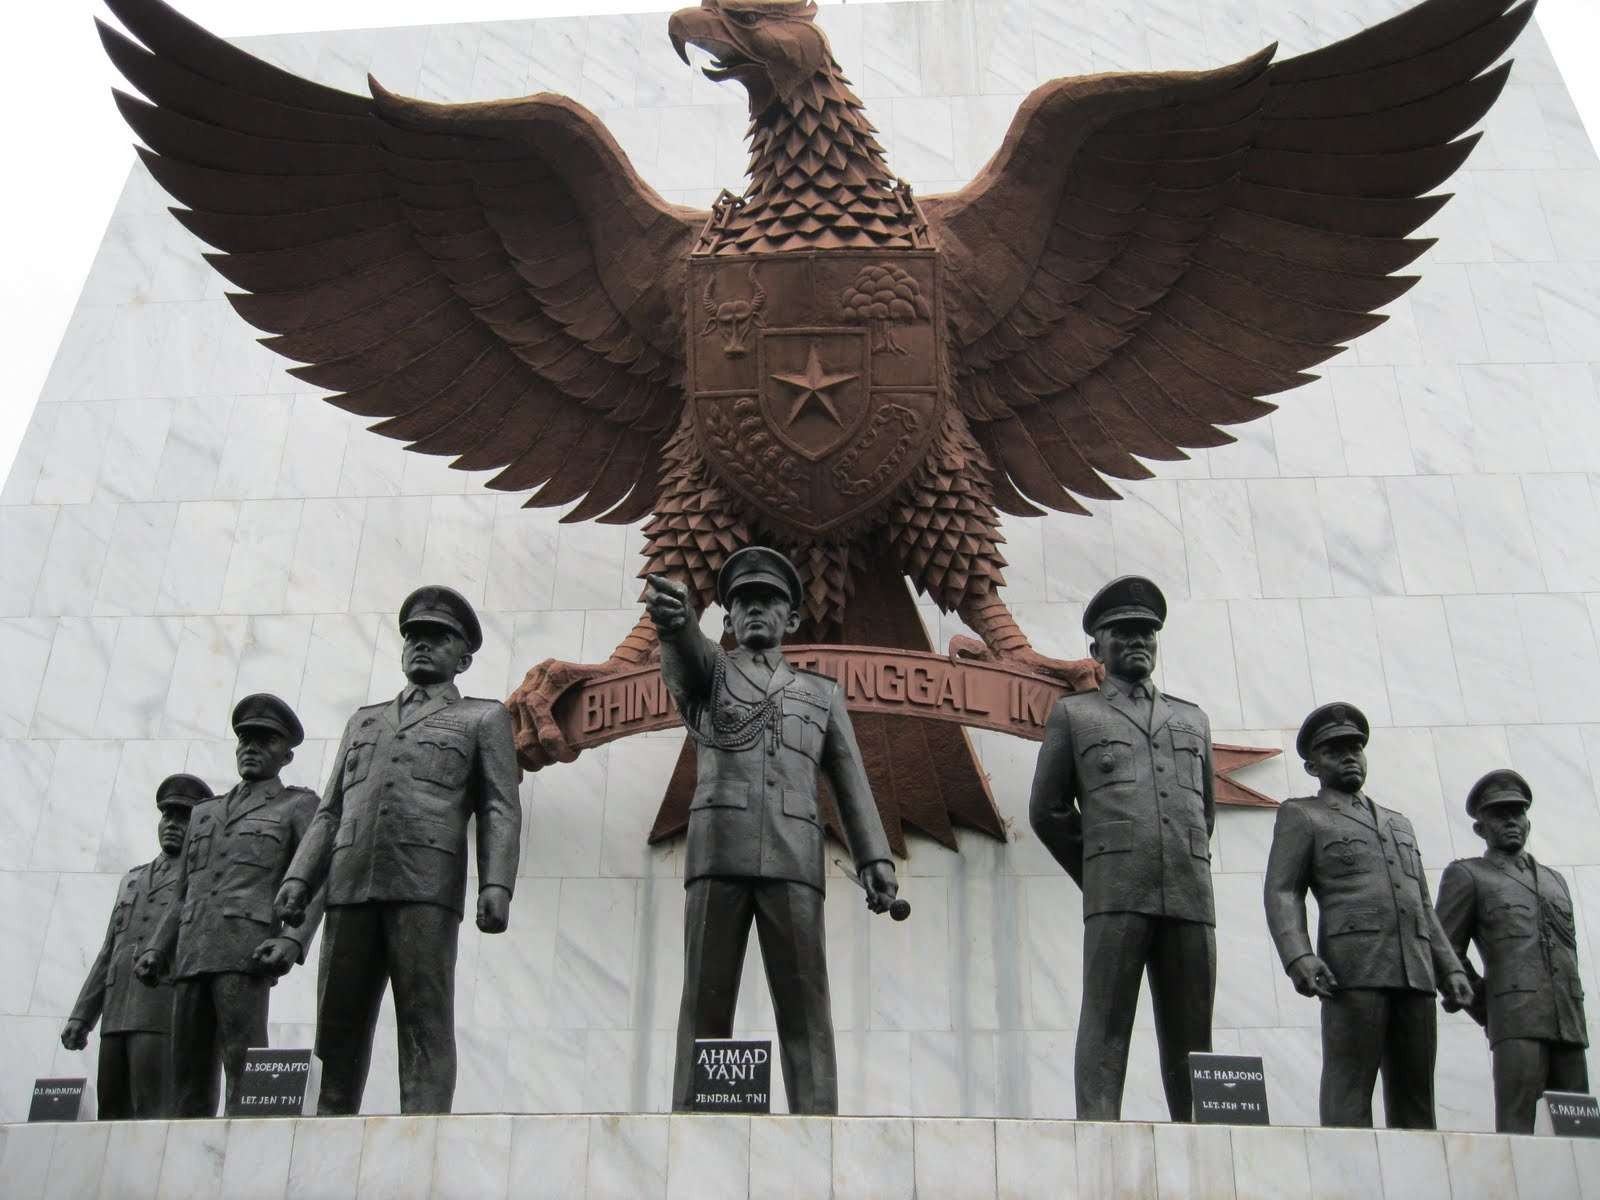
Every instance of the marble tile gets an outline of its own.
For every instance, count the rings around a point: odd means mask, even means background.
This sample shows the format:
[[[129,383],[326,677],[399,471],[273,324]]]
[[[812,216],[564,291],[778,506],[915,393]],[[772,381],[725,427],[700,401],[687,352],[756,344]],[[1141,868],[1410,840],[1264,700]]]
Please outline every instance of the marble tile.
[[[129,618],[119,619],[116,640],[96,721],[96,733],[108,738],[145,738],[157,736],[161,729],[163,710],[173,673],[182,623],[178,618]]]
[[[513,1119],[507,1116],[476,1116],[439,1119],[433,1162],[433,1185],[429,1196],[435,1200],[490,1200],[507,1194],[512,1156],[511,1143]]]
[[[1465,719],[1465,709],[1454,668],[1450,637],[1441,599],[1434,597],[1377,597],[1373,603],[1392,717],[1396,724],[1461,724]]]
[[[37,870],[92,871],[122,746],[116,741],[84,741],[72,743],[66,752],[57,752],[30,865]]]
[[[1587,613],[1577,597],[1561,595],[1519,596],[1516,601],[1531,673],[1538,696],[1541,721],[1587,721],[1600,719],[1600,699],[1586,683],[1600,667],[1600,654]]]
[[[1388,694],[1372,602],[1358,597],[1301,601],[1301,609],[1315,704],[1344,699],[1359,706],[1374,724],[1384,725],[1391,722]]]
[[[0,871],[18,871],[26,869],[42,813],[41,798],[46,795],[58,743],[44,741],[0,740]]]
[[[320,1200],[355,1200],[359,1175],[363,1162],[363,1143],[368,1122],[359,1118],[343,1118],[296,1122],[293,1148],[290,1156],[286,1194],[292,1196],[318,1196]]]
[[[0,547],[5,553],[9,568],[0,582],[0,613],[9,616],[25,616],[30,612],[34,591],[47,556],[58,509],[52,506],[18,506],[0,507]]]
[[[298,707],[315,618],[307,616],[254,616],[247,619],[234,687],[235,699],[257,691],[273,692],[294,707]],[[229,736],[228,714],[225,710],[211,718],[211,736],[221,738]]]
[[[1214,874],[1213,885],[1218,912],[1228,914],[1227,922],[1218,921],[1216,938],[1218,967],[1217,971],[1214,1025],[1222,1028],[1272,1026],[1279,1023],[1273,983],[1279,965],[1272,949],[1261,901],[1263,877],[1257,874]]]
[[[1538,721],[1538,704],[1515,601],[1512,596],[1453,596],[1444,598],[1446,618],[1469,723],[1516,723]]]
[[[156,1193],[157,1200],[207,1200],[220,1194],[229,1123],[217,1121],[185,1121],[172,1123],[167,1136]]]
[[[905,1032],[836,1032],[839,1072],[839,1103],[841,1113],[882,1118],[910,1116],[912,1110],[910,1091],[911,1071],[910,1034]],[[839,1145],[836,1133],[835,1150],[835,1170],[839,1165]]]
[[[60,1126],[50,1148],[48,1174],[44,1190],[39,1194],[46,1200],[75,1200],[94,1195],[106,1164],[106,1152],[112,1126],[108,1123],[96,1121]]]
[[[477,962],[477,980],[471,1012],[472,1024],[492,1030],[537,1028],[551,1025],[549,996],[554,968],[560,880],[523,877],[517,885],[513,920],[505,933],[481,949]]]
[[[8,687],[0,698],[0,737],[25,737],[32,722],[39,693],[44,678],[57,622],[48,618],[0,619],[0,657],[8,666]]]
[[[1178,601],[1169,603],[1168,621],[1161,634],[1159,664],[1163,689],[1198,704],[1208,713],[1214,728],[1243,725],[1228,605],[1225,601]]]
[[[1384,1191],[1376,1136],[1371,1131],[1354,1129],[1320,1129],[1306,1132],[1305,1140],[1310,1172],[1310,1196],[1315,1200],[1361,1200],[1365,1197],[1383,1195]]]
[[[1202,1196],[1225,1200],[1234,1198],[1234,1157],[1229,1129],[1219,1127],[1188,1124],[1158,1124],[1153,1127],[1156,1165],[1156,1187],[1151,1194],[1173,1199]]]
[[[1411,438],[1413,458],[1417,472],[1423,474],[1457,474],[1471,472],[1476,462],[1473,419],[1459,373],[1453,366],[1397,368],[1395,375],[1405,422]]]
[[[317,395],[297,395],[293,398],[286,438],[274,494],[280,498],[332,497],[338,493],[347,441],[352,430],[362,439],[374,440],[357,425],[352,417],[326,403]],[[381,34],[410,33],[406,30],[386,31]]]
[[[563,525],[559,527],[555,560],[555,584],[550,603],[555,609],[613,609],[618,601],[618,586],[628,533],[620,527],[584,523],[580,525]]]
[[[118,506],[92,608],[95,615],[141,615],[159,610],[158,599],[162,590],[169,549],[179,510],[179,505],[167,503],[126,503]]]
[[[319,499],[306,501],[303,509],[288,580],[286,607],[291,612],[344,612],[351,606],[354,575],[362,539],[367,503],[361,500]],[[384,608],[393,608],[397,601],[386,597]]]
[[[393,612],[422,576],[422,563],[429,522],[430,500],[424,497],[374,499],[367,502],[349,605],[353,611]]]
[[[108,501],[147,500],[154,496],[161,456],[169,433],[175,402],[166,398],[130,398],[117,401],[111,408],[111,425],[106,435],[105,451],[101,463],[96,492],[97,499]]]
[[[336,614],[316,617],[313,622],[299,701],[294,707],[309,737],[339,738],[351,713],[367,701],[366,684],[372,665],[379,618],[375,615],[365,616]]]
[[[1441,1135],[1432,1132],[1384,1130],[1376,1134],[1384,1194],[1416,1200],[1449,1200],[1452,1194],[1451,1179],[1446,1162],[1445,1145]]]
[[[833,1120],[832,1195],[842,1200],[893,1200],[898,1197],[911,1197],[915,1194],[913,1123],[906,1120],[856,1118]]]
[[[1471,476],[1454,479],[1455,491],[1476,589],[1482,592],[1542,591],[1545,587],[1520,479],[1507,476]]]
[[[1517,1183],[1508,1139],[1457,1133],[1444,1133],[1442,1137],[1453,1200],[1496,1200],[1517,1194]]]
[[[1239,1200],[1309,1200],[1311,1189],[1306,1143],[1311,1135],[1299,1129],[1250,1126],[1231,1130],[1234,1157],[1235,1191]]]
[[[422,58],[427,42],[428,27],[423,26],[372,30],[370,73],[388,87],[408,96],[416,94]]]
[[[1337,367],[1328,369],[1327,374],[1338,419],[1348,472],[1357,475],[1411,475],[1415,469],[1394,370],[1386,366],[1373,367]]]
[[[1139,574],[1156,581],[1170,601],[1190,595],[1185,533],[1177,483],[1169,480],[1152,480],[1124,489],[1124,499],[1105,510],[1111,519],[1117,574]]]
[[[359,95],[367,91],[367,78],[379,30],[341,30],[322,33],[313,78],[324,85]]]
[[[215,612],[219,606],[234,540],[240,505],[229,501],[205,501],[180,504],[173,528],[157,600],[159,610],[186,614]]]
[[[1548,471],[1551,463],[1539,416],[1545,405],[1544,384],[1524,364],[1461,366],[1460,375],[1473,427],[1474,452],[1478,470],[1484,473]]]
[[[31,613],[36,616],[87,615],[91,610],[100,580],[117,516],[117,507],[109,504],[64,505],[58,511],[50,534],[49,545],[34,586]]]
[[[108,1141],[104,1168],[99,1183],[99,1200],[156,1200],[167,1143],[173,1124],[162,1121],[130,1121],[113,1123]]]
[[[110,875],[63,873],[51,904],[50,916],[29,1005],[31,1015],[47,1016],[70,1012],[90,967],[101,946],[120,880],[120,873]]]
[[[303,506],[299,500],[271,500],[241,503],[218,605],[221,611],[231,613],[273,613],[282,611],[286,604],[290,570],[300,526]]]
[[[436,580],[454,588],[476,605],[484,602],[488,562],[497,499],[489,496],[436,496],[429,501],[426,540],[417,579]]]
[[[995,1121],[996,1156],[996,1200],[1070,1200],[1080,1195],[1078,1188],[1075,1127],[1068,1123],[1037,1121]]]
[[[108,619],[67,617],[57,623],[49,659],[34,711],[32,733],[40,737],[84,737],[92,735],[114,647],[118,622]]]
[[[584,753],[575,762],[524,777],[522,787],[524,810],[524,848],[519,864],[520,876],[592,876],[598,874],[602,840],[602,823],[593,819],[592,803],[595,796],[604,796],[608,762],[607,752],[604,748]]]
[[[169,688],[161,717],[161,736],[171,738],[208,736],[217,730],[220,716],[230,711],[236,696],[234,686],[247,635],[248,619],[242,616],[223,617],[189,617],[182,622]]]
[[[1405,585],[1383,480],[1369,478],[1317,479],[1317,492],[1335,595],[1365,596],[1404,593]]]
[[[1249,491],[1241,480],[1183,480],[1177,484],[1188,551],[1189,595],[1194,598],[1234,599],[1261,595],[1257,557],[1257,542],[1252,522],[1252,507]]]
[[[1521,480],[1545,581],[1552,591],[1600,590],[1600,518],[1588,479],[1575,475],[1527,475]]]
[[[509,1175],[511,1194],[531,1200],[563,1200],[583,1193],[587,1172],[590,1118],[586,1117],[556,1116],[522,1117],[512,1117],[511,1152]]]
[[[969,1114],[989,1114],[997,1110],[997,1063],[994,1037],[968,1029],[962,1032],[933,1031],[913,1033],[910,1040],[911,1097],[913,1114],[920,1117],[957,1117]]]
[[[21,432],[20,441],[16,444],[9,471],[0,487],[0,504],[8,506],[30,504],[46,457],[53,439],[55,429],[60,413],[58,406],[46,404],[42,401],[34,407],[32,415]]]
[[[1501,727],[1481,727],[1435,730],[1433,734],[1444,811],[1457,856],[1481,854],[1482,842],[1472,833],[1463,808],[1465,796],[1473,783],[1489,770],[1506,765],[1511,759],[1506,731]]]
[[[600,871],[602,875],[639,877],[658,873],[681,874],[681,853],[677,847],[651,847],[646,840],[662,801],[666,784],[676,766],[682,745],[679,739],[640,738],[611,747],[611,762],[605,778],[604,807],[601,823],[601,852]]]
[[[1332,589],[1314,482],[1310,480],[1253,480],[1248,483],[1250,506],[1263,596],[1324,596]]]
[[[253,396],[236,400],[231,413],[226,443],[220,456],[214,492],[215,497],[233,499],[265,499],[273,497],[279,476],[294,402],[290,396]]]
[[[1573,1141],[1561,1138],[1542,1138],[1514,1137],[1507,1140],[1511,1153],[1518,1196],[1527,1197],[1554,1196],[1579,1196],[1581,1192],[1577,1164],[1573,1151]]]
[[[1543,328],[1547,330],[1549,349],[1545,355],[1528,354],[1529,361],[1585,361],[1600,325],[1600,317],[1596,313],[1596,301],[1600,294],[1600,274],[1592,263],[1545,263],[1529,267]]]
[[[233,402],[231,398],[208,396],[178,400],[174,408],[171,426],[157,470],[157,482],[153,498],[164,500],[202,500],[212,495],[221,458],[226,443]]]
[[[924,877],[916,886],[916,922],[899,923],[878,921],[870,923],[869,943],[873,967],[871,994],[872,1005],[871,1028],[895,1030],[939,1030],[951,1028],[951,992],[948,982],[952,971],[961,969],[950,957],[948,895],[944,881]]]
[[[1593,364],[1530,364],[1525,369],[1532,388],[1541,398],[1536,412],[1551,470],[1558,471],[1593,470],[1600,456],[1600,415]]]
[[[1450,479],[1439,477],[1422,476],[1386,479],[1385,483],[1407,593],[1416,595],[1474,591],[1472,569],[1455,492]]]
[[[825,1118],[786,1118],[751,1120],[749,1156],[749,1195],[780,1200],[796,1200],[828,1194],[831,1189],[833,1120]]]
[[[31,499],[34,504],[80,505],[88,503],[94,496],[110,422],[111,405],[104,403],[67,403],[59,406]]]
[[[997,1194],[995,1121],[983,1120],[920,1120],[912,1123],[915,1151],[915,1196],[920,1200],[992,1200]]]
[[[58,1126],[52,1123],[33,1125],[13,1125],[5,1131],[5,1139],[0,1145],[0,1183],[9,1195],[39,1197],[43,1196],[48,1185],[51,1157]]]
[[[34,978],[44,949],[45,939],[57,888],[58,876],[52,872],[27,872],[19,870],[0,871],[0,947],[7,969],[0,977],[0,1013],[25,1014],[29,1009]]]
[[[427,1118],[373,1117],[366,1120],[356,1194],[359,1200],[406,1200],[413,1196],[423,1200],[429,1196],[438,1134],[438,1122]]]
[[[1268,417],[1277,460],[1277,474],[1284,476],[1338,476],[1346,473],[1343,444],[1331,389],[1326,379],[1319,378],[1284,397],[1277,410]]]
[[[753,1119],[747,1117],[709,1115],[693,1117],[675,1116],[669,1121],[667,1195],[670,1200],[742,1200],[749,1194],[752,1148],[751,1144]]]
[[[638,882],[634,880],[569,878],[562,881],[555,955],[555,972],[551,987],[552,1024],[561,1028],[620,1028],[628,1026]]]
[[[1467,267],[1462,263],[1428,263],[1419,285],[1406,297],[1411,309],[1423,363],[1442,365],[1484,361],[1490,357],[1483,333]],[[1423,453],[1417,431],[1411,432],[1414,456]],[[1469,261],[1479,260],[1474,248],[1460,252]],[[1486,238],[1482,245],[1482,256],[1490,253]],[[1480,233],[1481,223],[1473,231]]]
[[[1554,273],[1543,263],[1537,273],[1526,264],[1479,263],[1466,266],[1490,361],[1513,363],[1550,360],[1556,357],[1545,315],[1554,310],[1558,327],[1565,328],[1561,309],[1570,304],[1570,297],[1580,291],[1573,276]]]
[[[1580,1189],[1579,1193],[1583,1200],[1593,1200],[1593,1196],[1600,1195],[1600,1157],[1600,1146],[1589,1142],[1575,1142],[1571,1147],[1576,1164]]]
[[[1542,857],[1554,864],[1577,864],[1600,860],[1600,810],[1583,731],[1576,726],[1546,725],[1511,726],[1505,731],[1511,764],[1528,779],[1540,801],[1540,822],[1544,829],[1561,831],[1560,839],[1546,844]]]
[[[1245,725],[1255,727],[1295,727],[1311,708],[1312,688],[1299,602],[1289,600],[1240,600],[1229,603],[1230,621],[1239,673],[1241,707]]]
[[[587,1196],[594,1200],[641,1200],[664,1197],[668,1192],[669,1118],[662,1116],[593,1116],[589,1123],[589,1167]]]
[[[1104,1197],[1108,1200],[1139,1200],[1157,1194],[1158,1178],[1155,1145],[1150,1127],[1146,1125],[1084,1122],[1077,1125],[1077,1179],[1080,1193],[1085,1196]]]

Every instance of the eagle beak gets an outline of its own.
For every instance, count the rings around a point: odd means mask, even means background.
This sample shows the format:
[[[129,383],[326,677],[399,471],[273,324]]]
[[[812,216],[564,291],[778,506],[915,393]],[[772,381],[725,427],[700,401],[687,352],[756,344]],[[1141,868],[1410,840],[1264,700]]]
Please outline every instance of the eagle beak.
[[[699,7],[690,7],[675,12],[669,20],[668,35],[674,50],[686,65],[692,65],[687,53],[687,45],[723,32],[721,21],[715,13]]]
[[[685,65],[691,65],[687,52],[686,45],[684,13],[680,12],[675,14],[670,18],[668,28],[668,35],[674,50]]]

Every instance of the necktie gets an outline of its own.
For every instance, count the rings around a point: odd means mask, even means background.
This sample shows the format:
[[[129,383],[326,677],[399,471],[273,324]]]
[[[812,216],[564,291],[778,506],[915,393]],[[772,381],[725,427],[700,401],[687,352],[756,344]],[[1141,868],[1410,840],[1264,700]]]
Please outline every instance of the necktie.
[[[401,703],[401,710],[402,716],[426,701],[427,695],[423,688],[415,685],[404,693]]]

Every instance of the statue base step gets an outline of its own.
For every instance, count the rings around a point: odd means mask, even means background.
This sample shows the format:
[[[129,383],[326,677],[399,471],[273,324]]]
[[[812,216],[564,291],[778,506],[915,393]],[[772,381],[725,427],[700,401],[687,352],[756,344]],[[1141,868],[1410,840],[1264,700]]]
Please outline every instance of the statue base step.
[[[1579,1179],[1600,1180],[1600,1141],[1476,1134],[1027,1120],[606,1115],[507,1116],[485,1115],[0,1125],[0,1196],[166,1200],[194,1196],[280,1200],[397,1200],[535,1198],[606,1200],[731,1200],[829,1196],[844,1200],[1053,1200],[1077,1196],[1105,1200],[1222,1197],[1308,1200],[1339,1196],[1401,1200],[1561,1200],[1581,1197]]]

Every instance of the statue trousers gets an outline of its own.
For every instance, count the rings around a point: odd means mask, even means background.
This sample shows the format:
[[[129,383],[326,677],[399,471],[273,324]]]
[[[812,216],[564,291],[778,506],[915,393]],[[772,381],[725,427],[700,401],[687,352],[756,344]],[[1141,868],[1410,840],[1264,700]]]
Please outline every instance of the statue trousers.
[[[1497,1132],[1530,1134],[1534,1132],[1537,1102],[1544,1091],[1587,1092],[1589,1087],[1585,1046],[1531,1038],[1506,1038],[1493,1045],[1492,1058]]]
[[[1434,993],[1406,989],[1340,987],[1332,998],[1323,998],[1321,1016],[1323,1061],[1320,1095],[1320,1119],[1323,1126],[1372,1127],[1372,1095],[1378,1075],[1382,1076],[1386,1124],[1390,1128],[1435,1129],[1434,1078],[1437,1020]]]
[[[1209,924],[1130,912],[1093,914],[1084,920],[1083,995],[1075,1055],[1076,1115],[1081,1120],[1120,1120],[1129,1047],[1142,977],[1148,974],[1164,1089],[1172,1121],[1193,1120],[1188,1053],[1210,1050],[1216,969],[1215,930]]]
[[[101,1034],[98,1056],[97,1086],[98,1118],[102,1120],[150,1119],[167,1117],[170,1097],[171,1063],[170,1039],[167,1034],[148,1031]]]
[[[216,1116],[219,1096],[218,1073],[219,1064],[226,1077],[228,1102],[236,1100],[242,1078],[245,1050],[268,1045],[267,1019],[272,980],[265,976],[238,972],[207,973],[177,980],[174,990],[173,1031],[171,1042],[173,1115],[179,1118]]]
[[[358,1114],[371,1061],[373,1040],[385,987],[393,985],[396,1022],[401,1113],[450,1113],[457,1072],[453,1006],[459,915],[449,907],[423,902],[372,902],[326,907],[319,964],[316,1049],[323,1068],[317,1115]]]
[[[693,1108],[695,1038],[730,1038],[750,927],[754,920],[774,1010],[789,1111],[794,1114],[831,1114],[837,1112],[837,1072],[827,973],[822,890],[798,882],[738,877],[702,877],[686,885],[684,982],[678,1026],[673,1102],[675,1112]]]

